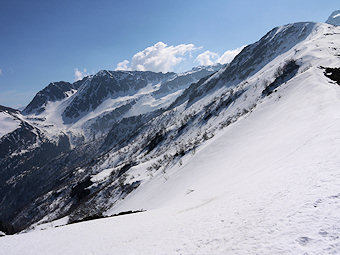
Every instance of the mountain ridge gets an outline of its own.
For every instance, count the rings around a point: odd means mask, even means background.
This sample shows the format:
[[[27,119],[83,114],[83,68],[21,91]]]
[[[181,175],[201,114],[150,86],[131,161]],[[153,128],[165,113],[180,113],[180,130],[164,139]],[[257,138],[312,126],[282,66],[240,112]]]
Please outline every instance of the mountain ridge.
[[[340,26],[340,10],[337,10],[333,12],[329,17],[326,22],[326,23],[337,26]]]

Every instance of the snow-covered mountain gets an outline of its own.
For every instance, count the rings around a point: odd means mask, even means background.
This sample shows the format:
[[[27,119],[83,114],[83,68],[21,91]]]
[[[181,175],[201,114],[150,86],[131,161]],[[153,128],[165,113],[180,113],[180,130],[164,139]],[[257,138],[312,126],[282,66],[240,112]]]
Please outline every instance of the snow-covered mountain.
[[[140,115],[164,108],[168,107],[176,98],[180,93],[192,83],[219,70],[223,65],[216,65],[206,67],[196,68],[188,72],[180,74],[170,73],[162,73],[131,71],[109,71],[103,70],[94,75],[89,76],[72,84],[67,82],[55,82],[50,84],[45,88],[39,92],[23,111],[24,118],[34,121],[34,125],[43,129],[52,136],[59,132],[62,132],[72,137],[72,143],[78,144],[93,138],[93,136],[105,136],[113,124],[127,117]]]
[[[4,136],[6,134],[10,133],[19,127],[20,123],[20,121],[17,117],[17,114],[19,114],[19,111],[8,107],[2,106],[0,104],[0,137]]]
[[[79,86],[68,84],[58,86],[58,97],[38,92],[40,100],[24,110],[24,115],[15,112],[22,120],[21,127],[1,137],[0,146],[20,137],[19,129],[27,130],[37,136],[23,140],[31,146],[35,145],[33,152],[18,154],[16,147],[1,158],[1,194],[5,194],[0,203],[1,229],[8,233],[26,230],[30,233],[0,238],[0,245],[6,253],[18,254],[23,250],[29,254],[48,249],[55,253],[71,254],[89,252],[127,254],[294,254],[298,253],[335,254],[340,251],[338,220],[339,195],[340,101],[340,27],[324,23],[300,22],[274,28],[258,41],[244,48],[229,65],[217,68],[199,68],[183,74],[158,74],[147,72],[120,72],[102,71],[79,82]],[[111,215],[117,216],[53,229],[52,227]],[[50,158],[45,155],[42,145],[54,152]],[[29,232],[30,230],[49,228],[49,230]],[[136,212],[122,217],[118,214]]]
[[[113,138],[107,136],[109,132],[116,134],[114,127],[127,122],[132,133],[152,118],[162,113],[192,82],[196,82],[201,78],[211,74],[224,66],[220,65],[196,68],[183,74],[128,71],[102,71],[74,83],[62,82],[51,83],[45,88],[39,92],[22,112],[3,107],[1,109],[0,167],[2,176],[0,180],[0,190],[2,194],[6,194],[0,202],[1,211],[0,216],[1,222],[6,222],[24,207],[30,208],[29,204],[36,210],[35,199],[56,188],[60,179],[65,179],[68,184],[78,181],[71,176],[66,178],[75,169],[97,159],[106,149],[117,145],[106,141]],[[43,215],[35,211],[30,219],[21,217],[18,224],[20,229],[28,226]],[[40,182],[39,188],[35,185]],[[126,127],[123,132],[127,134]]]
[[[336,10],[338,11],[334,11],[327,20],[326,23],[337,26],[340,26],[340,10]]]

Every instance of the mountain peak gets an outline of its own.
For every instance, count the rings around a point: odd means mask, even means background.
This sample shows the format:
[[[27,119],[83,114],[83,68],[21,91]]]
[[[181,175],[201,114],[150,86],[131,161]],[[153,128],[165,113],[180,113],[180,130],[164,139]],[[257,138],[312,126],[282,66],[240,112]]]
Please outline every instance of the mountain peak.
[[[327,20],[326,23],[337,26],[340,26],[340,10],[337,10],[333,12],[332,13]]]

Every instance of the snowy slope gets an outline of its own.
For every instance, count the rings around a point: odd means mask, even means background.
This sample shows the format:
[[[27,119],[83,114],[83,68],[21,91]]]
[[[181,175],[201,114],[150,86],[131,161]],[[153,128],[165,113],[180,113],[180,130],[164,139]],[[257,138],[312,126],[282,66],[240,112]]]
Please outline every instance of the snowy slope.
[[[5,112],[0,112],[0,138],[5,135],[12,132],[13,131],[19,127],[20,123],[20,121],[16,118],[12,116],[12,115]]]
[[[0,138],[7,134],[12,132],[17,129],[20,125],[21,121],[19,115],[19,111],[11,108],[0,105]]]
[[[38,254],[47,250],[54,254],[207,254],[340,254],[339,227],[340,145],[340,86],[325,76],[323,67],[339,67],[340,29],[326,24],[298,23],[274,29],[263,42],[274,40],[273,45],[279,41],[280,51],[264,59],[253,68],[258,69],[244,80],[228,80],[227,67],[196,86],[205,87],[207,92],[204,96],[198,94],[190,103],[190,97],[154,119],[124,148],[119,151],[111,150],[85,171],[92,171],[93,186],[105,187],[115,180],[127,184],[139,181],[141,185],[119,201],[110,193],[110,199],[105,201],[107,193],[94,189],[95,198],[79,209],[84,210],[92,204],[102,203],[107,215],[130,210],[147,210],[146,212],[98,220],[57,228],[0,238],[0,245],[6,254]],[[280,37],[285,31],[293,31],[297,34],[310,29],[305,38],[294,45]],[[134,161],[135,165],[124,171],[125,178],[119,178],[121,157]],[[200,140],[200,146],[195,149],[185,151],[202,132],[213,138]],[[161,142],[155,145],[148,143],[147,150],[138,148],[145,140]],[[251,46],[243,52],[256,53],[258,48]],[[156,126],[165,124],[163,131],[166,135],[159,133]],[[286,68],[292,60],[299,68]],[[166,161],[170,154],[174,154],[174,161]],[[235,59],[234,66],[241,62],[240,57]],[[155,165],[160,160],[160,171]],[[178,154],[183,155],[179,160]]]
[[[131,194],[120,209],[134,208],[155,209],[142,213],[92,221],[44,231],[4,237],[0,239],[1,250],[6,254],[39,254],[47,250],[52,254],[193,254],[333,254],[340,253],[338,209],[340,205],[339,188],[340,184],[339,159],[340,132],[338,128],[340,124],[340,86],[328,83],[322,72],[308,72],[301,75],[281,93],[281,99],[273,96],[260,105],[250,114],[230,126],[207,143],[180,167],[174,167],[168,174],[167,181],[161,176],[156,177],[135,194]]]

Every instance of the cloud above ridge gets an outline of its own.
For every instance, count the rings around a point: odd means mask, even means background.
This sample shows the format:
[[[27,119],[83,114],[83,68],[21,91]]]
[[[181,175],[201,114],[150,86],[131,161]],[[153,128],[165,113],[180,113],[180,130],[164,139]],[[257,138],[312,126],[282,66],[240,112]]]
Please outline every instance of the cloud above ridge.
[[[239,54],[245,46],[243,46],[233,50],[228,50],[224,52],[221,56],[214,52],[212,52],[208,50],[198,55],[195,60],[197,62],[201,65],[211,65],[219,63],[220,64],[225,64],[229,63],[233,60],[235,56]]]
[[[184,63],[184,65],[193,67],[198,64],[206,66],[209,65],[230,63],[234,58],[245,46],[243,46],[233,50],[227,50],[221,56],[217,53],[207,50],[202,53],[198,54],[203,47],[197,47],[193,44],[188,44],[170,45],[170,46],[163,42],[159,42],[134,54],[130,60],[126,59],[118,63],[115,70],[134,71],[134,70],[141,71],[167,72],[174,71],[180,64]],[[81,72],[77,69],[80,72],[77,77],[81,77]],[[194,54],[197,58],[193,57]]]
[[[197,62],[201,65],[208,66],[206,65],[211,65],[215,64],[219,57],[220,56],[216,53],[212,52],[208,50],[200,54],[196,57],[196,62]]]
[[[74,69],[74,73],[75,81],[77,81],[83,79],[84,77],[88,75],[87,70],[86,68],[82,69],[84,70],[82,71],[77,68]]]
[[[131,61],[125,60],[117,64],[116,70],[131,70],[144,71],[165,72],[172,71],[174,67],[183,61],[187,55],[188,55],[193,51],[199,49],[193,44],[180,44],[175,46],[171,45],[169,46],[163,42],[159,42],[133,55]]]

